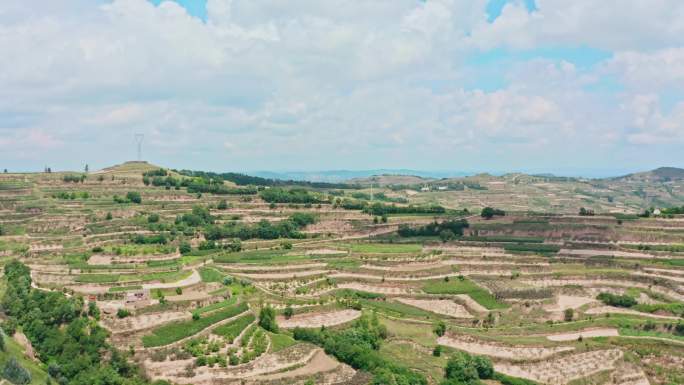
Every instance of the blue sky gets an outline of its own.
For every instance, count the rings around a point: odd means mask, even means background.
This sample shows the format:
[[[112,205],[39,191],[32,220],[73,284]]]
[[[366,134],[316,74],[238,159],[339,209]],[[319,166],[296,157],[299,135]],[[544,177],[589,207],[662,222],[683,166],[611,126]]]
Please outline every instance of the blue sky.
[[[488,0],[327,0],[230,0],[69,0],[39,8],[20,0],[6,0],[0,7],[0,37],[0,64],[0,167],[18,170],[71,169],[105,167],[134,157],[133,133],[145,133],[144,158],[164,166],[224,171],[404,168],[430,170],[555,172],[561,174],[609,174],[668,165],[684,166],[679,150],[684,143],[684,39],[684,2],[669,0],[648,4],[638,0]]]

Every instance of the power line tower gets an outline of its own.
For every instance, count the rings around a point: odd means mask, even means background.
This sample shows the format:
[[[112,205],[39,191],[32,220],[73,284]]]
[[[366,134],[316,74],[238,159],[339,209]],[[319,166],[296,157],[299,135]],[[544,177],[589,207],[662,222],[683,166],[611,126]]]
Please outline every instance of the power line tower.
[[[140,161],[142,160],[142,145],[144,137],[144,134],[138,133],[134,135],[137,146],[137,160]]]

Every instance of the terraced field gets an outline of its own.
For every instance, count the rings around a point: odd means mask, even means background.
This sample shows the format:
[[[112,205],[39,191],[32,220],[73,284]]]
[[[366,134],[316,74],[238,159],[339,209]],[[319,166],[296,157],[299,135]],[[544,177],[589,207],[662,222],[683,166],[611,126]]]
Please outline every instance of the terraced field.
[[[0,262],[9,267],[2,284],[6,314],[2,329],[15,337],[8,346],[14,351],[23,342],[25,351],[46,349],[41,334],[10,306],[16,295],[49,296],[80,304],[78,315],[106,330],[106,341],[150,378],[180,384],[397,384],[438,384],[444,379],[445,367],[463,352],[489,360],[494,371],[487,384],[681,384],[684,350],[684,252],[677,247],[684,243],[684,220],[679,217],[623,218],[612,214],[583,216],[560,212],[511,211],[491,219],[456,209],[406,215],[378,215],[367,201],[360,207],[349,203],[357,189],[241,186],[225,181],[217,182],[165,170],[160,183],[142,173],[162,173],[147,163],[131,163],[87,175],[76,183],[64,174],[3,174],[0,192]],[[47,364],[25,358],[21,362],[42,380],[48,377]],[[26,293],[14,293],[13,286],[31,277]],[[411,194],[411,204],[429,200],[429,193]],[[16,260],[31,270],[19,280]]]

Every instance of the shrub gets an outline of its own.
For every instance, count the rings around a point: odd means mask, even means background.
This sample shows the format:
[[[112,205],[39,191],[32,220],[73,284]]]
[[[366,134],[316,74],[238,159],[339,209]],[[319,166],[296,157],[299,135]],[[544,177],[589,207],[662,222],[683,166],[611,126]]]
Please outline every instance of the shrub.
[[[441,345],[437,345],[433,350],[433,356],[438,357],[440,357],[443,349]]]
[[[611,293],[603,292],[598,295],[597,298],[599,300],[610,306],[623,307],[628,308],[636,305],[637,301],[634,298],[627,295],[616,295]]]
[[[119,308],[117,311],[117,317],[121,319],[121,318],[125,318],[129,316],[130,314],[130,312],[128,310],[123,308]]]
[[[494,217],[495,216],[504,216],[506,215],[505,211],[498,209],[497,209],[490,207],[486,207],[482,210],[481,215],[481,217],[486,219],[490,219]]]
[[[571,308],[567,308],[569,309],[565,309],[564,314],[564,320],[567,322],[569,322],[573,320],[574,316],[574,310]]]
[[[141,194],[139,192],[133,191],[129,191],[126,195],[126,199],[132,203],[141,204],[142,202]]]
[[[294,315],[294,311],[293,308],[289,305],[285,308],[283,315],[288,319],[290,318]]]
[[[3,377],[8,380],[14,384],[22,385],[31,383],[31,376],[29,372],[18,363],[16,359],[13,357],[8,360],[3,369]]]
[[[159,214],[153,213],[149,215],[147,219],[148,219],[148,223],[157,223],[160,221],[160,217]]]
[[[186,254],[191,252],[192,250],[191,246],[189,242],[184,241],[180,243],[179,248],[179,252],[182,254]]]
[[[433,329],[433,330],[436,335],[441,337],[442,336],[446,333],[446,324],[442,321],[441,321],[435,325]]]
[[[261,308],[259,315],[259,326],[266,330],[274,333],[278,333],[278,326],[276,321],[276,317],[275,310],[269,306],[266,306]]]

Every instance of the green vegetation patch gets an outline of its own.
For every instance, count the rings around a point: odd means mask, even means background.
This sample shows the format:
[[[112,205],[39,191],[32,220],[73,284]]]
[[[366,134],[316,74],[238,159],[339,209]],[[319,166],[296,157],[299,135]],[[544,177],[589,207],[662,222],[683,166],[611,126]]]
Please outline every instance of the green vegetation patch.
[[[422,251],[422,245],[418,244],[400,244],[378,243],[354,243],[349,246],[352,251],[358,253],[418,253]]]
[[[466,294],[481,305],[490,310],[507,308],[508,305],[498,302],[493,295],[467,278],[459,278],[457,279],[450,279],[449,281],[441,280],[435,280],[426,282],[423,286],[423,291],[430,294]]]
[[[237,305],[225,308],[195,320],[174,323],[157,328],[153,330],[152,334],[144,336],[142,339],[144,347],[154,347],[167,345],[193,335],[222,320],[233,317],[248,310],[247,304],[243,302]]]

